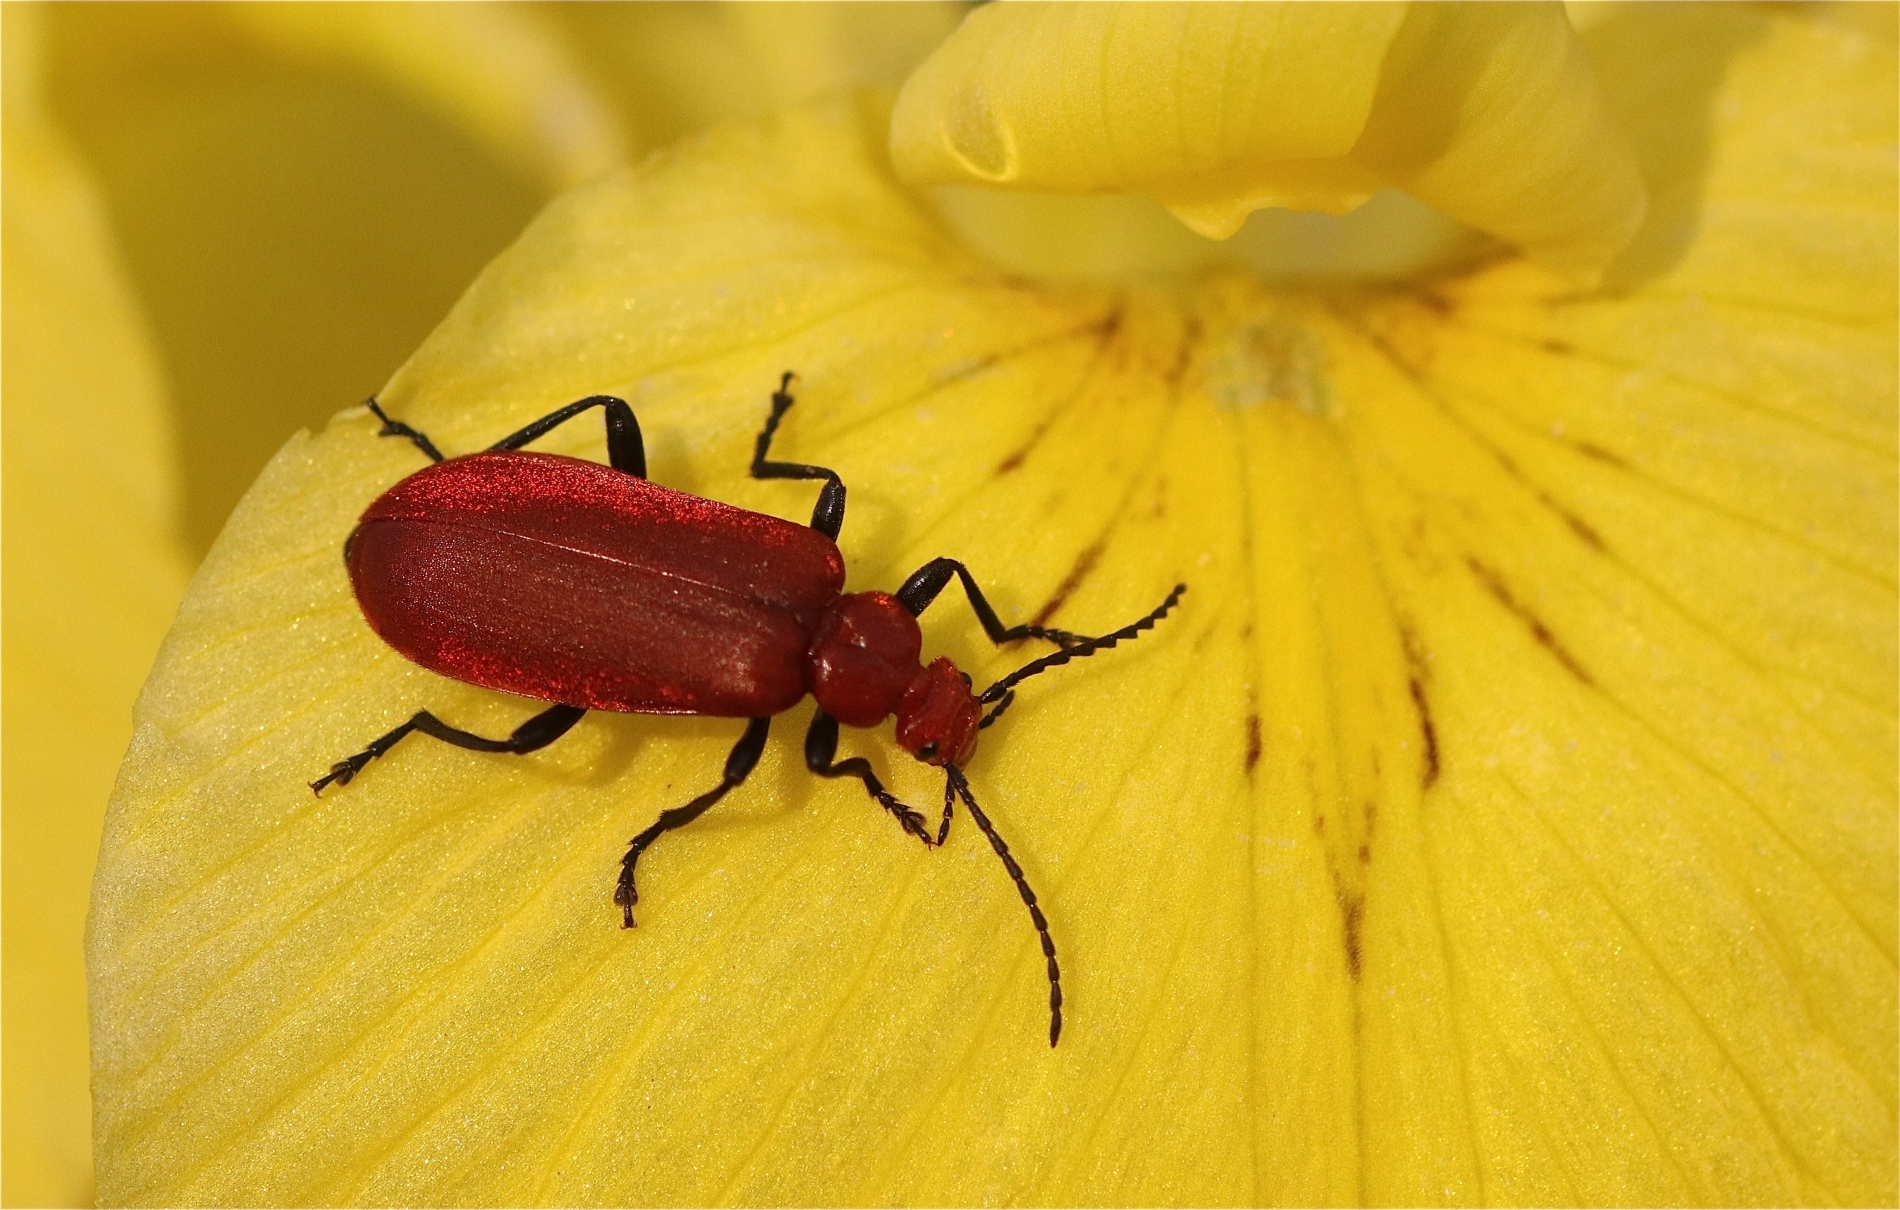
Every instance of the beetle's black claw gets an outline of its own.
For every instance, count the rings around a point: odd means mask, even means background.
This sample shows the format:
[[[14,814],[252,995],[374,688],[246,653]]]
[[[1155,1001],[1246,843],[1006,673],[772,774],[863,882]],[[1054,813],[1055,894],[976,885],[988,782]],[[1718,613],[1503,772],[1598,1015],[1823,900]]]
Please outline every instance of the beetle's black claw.
[[[358,770],[358,766],[350,761],[342,761],[333,765],[329,773],[309,784],[315,794],[320,797],[322,790],[331,784],[348,785]]]

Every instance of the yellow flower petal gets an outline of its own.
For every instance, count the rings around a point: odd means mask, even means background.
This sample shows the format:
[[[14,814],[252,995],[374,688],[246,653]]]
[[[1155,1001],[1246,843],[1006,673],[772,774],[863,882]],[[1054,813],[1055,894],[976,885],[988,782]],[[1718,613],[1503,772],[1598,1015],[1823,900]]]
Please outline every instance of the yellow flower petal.
[[[1707,116],[1701,190],[1664,190],[1625,299],[1584,295],[1521,261],[1411,289],[1295,295],[1234,276],[1176,292],[1034,290],[976,267],[889,177],[881,111],[835,106],[701,139],[557,202],[478,282],[385,392],[391,407],[459,452],[575,396],[608,389],[636,402],[661,482],[797,518],[810,492],[742,475],[771,381],[788,366],[805,375],[783,451],[840,469],[853,489],[843,540],[855,587],[888,586],[935,554],[967,558],[1005,615],[1093,629],[1139,614],[1177,577],[1192,587],[1180,612],[1140,642],[1054,676],[987,735],[971,778],[1050,909],[1070,1002],[1062,1047],[1043,1045],[1040,953],[1002,870],[971,828],[925,854],[853,787],[806,777],[791,715],[745,789],[647,855],[640,932],[622,934],[606,897],[630,831],[710,783],[739,728],[730,721],[589,716],[565,741],[524,760],[409,741],[343,790],[312,800],[300,783],[420,706],[496,734],[534,708],[426,675],[380,645],[355,610],[336,553],[358,510],[419,460],[358,412],[284,449],[213,550],[156,668],[102,850],[92,942],[102,1197],[111,1202],[538,1203],[1890,1202],[1895,1198],[1894,304],[1855,286],[1895,264],[1892,173],[1894,52],[1753,9],[1631,10],[1593,33],[1593,53],[1648,46],[1625,80]],[[1005,669],[953,596],[927,614],[927,641],[983,676]],[[933,780],[871,736],[858,740],[913,803],[933,804]],[[1801,220],[1812,237],[1792,253],[1742,240]],[[599,429],[582,424],[545,444],[599,457]],[[1764,290],[1786,273],[1806,275],[1793,305]],[[1735,250],[1728,278],[1700,241]]]
[[[1154,195],[1201,235],[1226,239],[1252,211],[1273,205],[1344,213],[1382,187],[1395,186],[1556,268],[1586,274],[1600,269],[1627,240],[1644,212],[1643,185],[1560,10],[1547,5],[1303,4],[1188,5],[1016,4],[980,8],[907,82],[894,116],[891,146],[900,174],[922,182],[984,182],[1052,192],[1138,191]]]
[[[8,1206],[93,1205],[85,982],[81,944],[90,876],[108,792],[131,732],[129,715],[138,684],[184,587],[186,563],[171,538],[176,495],[164,391],[149,341],[113,255],[99,196],[49,118],[43,92],[41,9],[7,5],[0,28],[5,84],[0,259],[6,310],[0,380],[3,397],[4,579],[4,807],[4,1063],[3,1199]]]

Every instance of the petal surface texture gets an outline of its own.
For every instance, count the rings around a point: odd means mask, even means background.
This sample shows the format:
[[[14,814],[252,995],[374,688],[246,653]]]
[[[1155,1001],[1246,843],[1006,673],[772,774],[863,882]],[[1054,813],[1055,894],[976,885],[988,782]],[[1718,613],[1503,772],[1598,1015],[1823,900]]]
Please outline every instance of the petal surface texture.
[[[1152,194],[1201,235],[1226,239],[1254,211],[1270,205],[1344,213],[1381,187],[1396,187],[1556,268],[1588,273],[1600,269],[1636,229],[1644,210],[1644,186],[1561,8],[1551,5],[1326,3],[1153,5],[1023,3],[982,7],[908,80],[893,117],[893,160],[906,179],[1080,193],[1134,191]]]
[[[1172,290],[1049,290],[995,274],[965,254],[891,172],[883,107],[841,102],[698,138],[558,200],[482,276],[381,397],[449,453],[476,450],[563,402],[606,391],[633,402],[659,483],[801,521],[815,489],[743,474],[780,371],[801,375],[774,454],[837,468],[852,491],[841,539],[852,590],[889,589],[936,555],[965,560],[1004,619],[1096,633],[1135,619],[1183,580],[1182,606],[1141,640],[1029,681],[970,763],[970,785],[1040,896],[1063,961],[1065,1032],[1050,1050],[1041,951],[1013,886],[968,817],[926,852],[854,785],[806,775],[800,710],[781,718],[750,782],[642,859],[638,931],[623,931],[609,895],[629,836],[716,781],[738,723],[593,714],[531,757],[473,754],[415,737],[320,799],[304,783],[424,707],[463,728],[503,736],[537,707],[430,676],[380,645],[351,600],[340,549],[361,509],[423,460],[358,410],[285,447],[238,509],[197,576],[144,695],[101,852],[90,944],[100,1199],[108,1204],[1891,1204],[1896,1197],[1895,68],[1892,46],[1756,9],[1634,7],[1594,27],[1586,45],[1657,203],[1596,294],[1518,257],[1410,287],[1297,294],[1231,275]],[[923,617],[926,656],[949,655],[984,685],[1042,651],[991,648],[954,586]],[[906,801],[934,815],[943,784],[878,733],[846,733]],[[603,459],[599,422],[580,421],[537,447]]]

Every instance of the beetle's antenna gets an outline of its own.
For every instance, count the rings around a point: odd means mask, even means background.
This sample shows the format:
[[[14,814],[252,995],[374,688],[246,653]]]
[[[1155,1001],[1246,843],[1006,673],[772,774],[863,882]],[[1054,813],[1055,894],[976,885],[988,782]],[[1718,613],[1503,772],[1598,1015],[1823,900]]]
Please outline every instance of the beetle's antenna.
[[[960,797],[1004,864],[1028,909],[1040,939],[1041,947],[1046,959],[1050,993],[1051,1023],[1049,1037],[1051,1047],[1056,1046],[1062,1026],[1060,975],[1055,948],[1046,920],[1020,866],[988,818],[977,804],[961,771],[954,765],[944,765],[948,786]]]
[[[940,847],[945,843],[950,826],[955,798],[953,784],[947,776],[944,793],[944,804],[942,816],[936,839],[936,846]]]
[[[1177,584],[1158,607],[1137,621],[1107,634],[1093,638],[1030,662],[987,687],[977,700],[983,704],[999,703],[981,719],[980,727],[987,727],[1008,708],[1014,698],[1013,687],[1024,680],[1055,667],[1115,646],[1125,640],[1131,640],[1150,629],[1173,609],[1187,589],[1185,584]]]

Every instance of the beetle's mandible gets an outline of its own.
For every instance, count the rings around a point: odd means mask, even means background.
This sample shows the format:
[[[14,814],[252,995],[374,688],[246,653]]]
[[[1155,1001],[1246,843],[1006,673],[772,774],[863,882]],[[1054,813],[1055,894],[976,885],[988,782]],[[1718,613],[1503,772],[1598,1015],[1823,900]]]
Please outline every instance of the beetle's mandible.
[[[456,680],[555,703],[500,740],[471,734],[421,711],[312,783],[313,791],[344,784],[414,731],[475,751],[526,754],[553,743],[589,710],[749,718],[717,786],[661,816],[629,842],[613,897],[632,928],[636,861],[660,835],[690,823],[746,779],[762,754],[771,718],[812,694],[819,706],[805,737],[805,763],[820,777],[855,777],[906,831],[931,848],[944,843],[959,798],[999,856],[1027,907],[1047,961],[1053,1047],[1063,1026],[1059,969],[1047,922],[1020,866],[973,796],[963,772],[979,736],[1014,700],[1016,686],[1029,677],[1136,637],[1170,612],[1186,589],[1178,583],[1158,607],[1137,621],[1096,638],[1034,625],[1004,626],[962,562],[938,557],[916,570],[895,593],[843,593],[843,561],[835,541],[844,518],[846,487],[830,468],[767,460],[775,430],[793,401],[789,371],[777,388],[749,470],[754,478],[823,480],[808,528],[649,483],[641,432],[629,404],[615,396],[591,396],[558,409],[478,453],[446,459],[425,434],[387,416],[373,397],[366,406],[384,423],[379,435],[407,438],[433,463],[395,485],[370,506],[344,545],[344,557],[356,597],[371,628],[407,659]],[[978,692],[948,658],[920,664],[922,637],[916,618],[955,577],[992,642],[1047,640],[1058,647]],[[938,827],[886,790],[864,758],[835,759],[839,723],[871,728],[893,714],[900,747],[946,774]],[[521,449],[559,425],[597,406],[605,415],[609,465]]]

